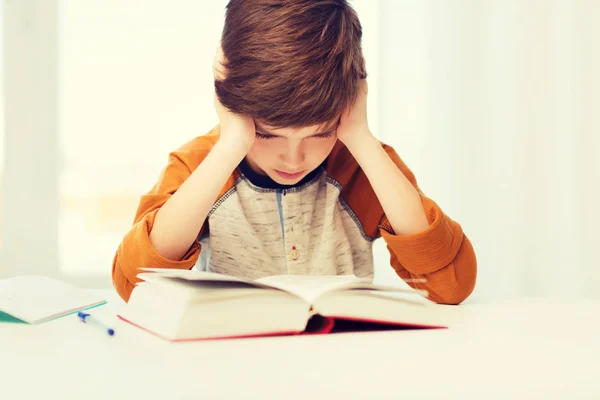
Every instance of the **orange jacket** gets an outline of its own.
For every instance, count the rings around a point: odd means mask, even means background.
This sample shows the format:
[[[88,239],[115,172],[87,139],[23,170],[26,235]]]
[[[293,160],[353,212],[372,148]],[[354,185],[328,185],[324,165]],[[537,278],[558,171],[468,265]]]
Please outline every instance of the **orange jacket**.
[[[373,276],[372,242],[382,236],[390,253],[391,266],[401,278],[426,278],[426,283],[411,283],[412,287],[428,290],[430,299],[439,303],[459,304],[473,291],[476,278],[476,258],[471,244],[459,225],[443,213],[439,206],[420,192],[414,176],[391,147],[382,144],[388,155],[420,193],[430,226],[422,232],[405,236],[396,236],[366,176],[345,146],[338,142],[324,164],[293,188],[281,189],[254,173],[242,163],[232,174],[225,184],[200,232],[198,239],[181,260],[167,260],[155,251],[149,238],[156,214],[161,207],[205,158],[219,138],[218,127],[208,134],[194,139],[170,155],[169,162],[155,186],[141,198],[132,229],[126,234],[115,255],[112,272],[114,286],[122,298],[127,301],[136,282],[139,268],[145,267],[190,269],[194,267],[253,279],[276,274],[304,274]]]

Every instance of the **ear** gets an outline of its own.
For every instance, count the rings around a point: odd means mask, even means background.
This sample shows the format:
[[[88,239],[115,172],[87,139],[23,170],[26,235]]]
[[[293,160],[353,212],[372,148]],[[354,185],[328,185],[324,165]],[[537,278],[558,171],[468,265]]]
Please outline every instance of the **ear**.
[[[366,79],[367,77],[366,63],[365,59],[363,55],[361,55],[361,67],[359,71],[359,78],[362,80]]]

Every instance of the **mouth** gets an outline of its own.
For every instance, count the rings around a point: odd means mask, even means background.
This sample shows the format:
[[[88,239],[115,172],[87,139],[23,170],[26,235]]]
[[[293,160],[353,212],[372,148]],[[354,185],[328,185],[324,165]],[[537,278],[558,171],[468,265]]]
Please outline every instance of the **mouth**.
[[[304,173],[306,171],[301,171],[293,173],[286,172],[278,170],[275,170],[276,173],[283,178],[287,180],[292,180],[300,178]]]

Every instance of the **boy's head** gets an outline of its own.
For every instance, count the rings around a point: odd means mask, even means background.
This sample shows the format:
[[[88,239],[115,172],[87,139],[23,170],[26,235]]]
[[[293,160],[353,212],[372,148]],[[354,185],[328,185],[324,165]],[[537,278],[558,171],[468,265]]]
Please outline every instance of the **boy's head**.
[[[221,103],[235,113],[253,116],[256,125],[257,139],[247,158],[253,168],[284,184],[295,183],[323,162],[336,142],[335,132],[340,116],[356,99],[361,81],[366,75],[361,46],[362,29],[357,16],[346,0],[230,0],[227,9],[221,45],[225,59],[226,76],[224,80],[215,82],[216,93]],[[292,176],[278,173],[300,173]]]

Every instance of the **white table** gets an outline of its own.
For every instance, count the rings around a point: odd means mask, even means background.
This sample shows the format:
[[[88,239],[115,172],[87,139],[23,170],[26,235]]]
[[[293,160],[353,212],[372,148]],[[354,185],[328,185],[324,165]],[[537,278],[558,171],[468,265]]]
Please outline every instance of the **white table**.
[[[111,337],[71,316],[36,326],[0,323],[0,398],[5,399],[194,399],[451,399],[600,399],[600,303],[565,304],[531,300],[492,305],[469,305],[447,308],[453,325],[447,330],[423,330],[211,341],[170,344],[115,319],[115,313],[122,304],[113,293],[107,292],[110,303],[93,311],[95,316],[115,325],[117,334]]]

